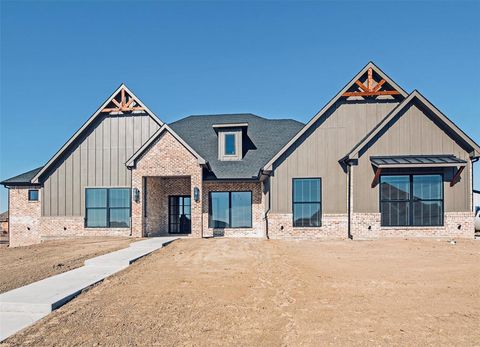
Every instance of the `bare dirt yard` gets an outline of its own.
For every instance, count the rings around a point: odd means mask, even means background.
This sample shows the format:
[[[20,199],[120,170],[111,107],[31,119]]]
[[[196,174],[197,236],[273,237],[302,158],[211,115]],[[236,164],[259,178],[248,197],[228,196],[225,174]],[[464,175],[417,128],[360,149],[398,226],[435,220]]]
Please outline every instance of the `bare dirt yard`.
[[[85,260],[100,255],[123,248],[128,247],[129,243],[136,240],[131,238],[93,237],[83,238],[64,240],[47,241],[40,244],[30,246],[13,248],[0,247],[0,293],[2,293],[45,278],[54,275],[82,266]]]
[[[5,345],[40,346],[93,345],[124,346],[130,345],[197,346],[241,345],[246,346],[392,345],[480,345],[480,241],[460,241],[454,246],[445,241],[425,240],[337,241],[320,242],[304,241],[276,241],[241,239],[194,239],[177,241],[134,264],[123,272],[98,285],[31,327],[7,340]]]

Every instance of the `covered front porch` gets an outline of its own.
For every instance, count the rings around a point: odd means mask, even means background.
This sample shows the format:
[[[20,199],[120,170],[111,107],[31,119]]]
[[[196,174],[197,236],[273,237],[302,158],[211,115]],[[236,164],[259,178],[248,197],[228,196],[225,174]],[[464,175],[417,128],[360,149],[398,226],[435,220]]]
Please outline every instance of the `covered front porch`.
[[[131,234],[138,237],[186,234],[193,237],[202,237],[202,172],[205,161],[199,157],[196,153],[165,125],[126,163],[132,173],[132,189],[134,193],[132,197],[132,221]]]
[[[191,216],[192,197],[191,180],[190,176],[150,176],[143,179],[144,192],[143,197],[143,234],[148,237],[173,235],[182,234],[191,234],[192,229]]]

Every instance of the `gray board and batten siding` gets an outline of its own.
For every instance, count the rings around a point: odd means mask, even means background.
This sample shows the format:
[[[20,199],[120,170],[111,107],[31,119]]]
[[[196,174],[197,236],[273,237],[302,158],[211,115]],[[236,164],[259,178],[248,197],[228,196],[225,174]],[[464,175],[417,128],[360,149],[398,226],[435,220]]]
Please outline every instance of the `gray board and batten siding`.
[[[44,174],[44,187],[42,191],[42,216],[83,216],[85,207],[85,187],[131,187],[131,171],[126,168],[125,163],[160,127],[157,121],[147,113],[127,113],[115,115],[106,114],[98,116],[89,126],[70,146],[56,162],[51,169]]]
[[[292,213],[292,178],[311,177],[322,177],[322,212],[328,214],[347,213],[347,177],[344,169],[338,161],[389,113],[399,104],[399,100],[391,98],[384,98],[373,101],[369,100],[348,100],[341,98],[326,111],[273,165],[274,174],[270,179],[271,213]]]
[[[379,186],[371,187],[372,180],[375,172],[371,162],[371,156],[390,155],[452,155],[464,162],[469,162],[469,152],[467,148],[463,148],[455,138],[435,122],[431,112],[414,99],[408,103],[398,115],[363,149],[358,161],[358,165],[353,166],[353,205],[354,212],[366,213],[379,211]],[[439,173],[444,175],[444,204],[445,212],[464,212],[470,210],[469,202],[471,169],[471,165],[466,165],[459,181],[451,188],[450,182],[456,172],[457,167],[429,168],[415,168],[414,164],[409,170],[413,169],[420,173]],[[394,168],[389,171],[394,174]],[[459,162],[458,166],[465,165]],[[403,172],[399,168],[398,173]]]
[[[344,99],[340,99],[319,118],[273,165],[274,174],[270,177],[271,197],[270,209],[272,213],[292,213],[292,179],[304,177],[322,177],[322,212],[326,214],[347,214],[347,171],[341,162],[343,157],[385,118],[400,102],[393,100],[352,101]],[[469,146],[442,125],[425,105],[420,105],[418,100],[411,100],[402,110],[373,140],[362,152],[358,160],[358,165],[352,165],[353,205],[353,212],[379,212],[379,199],[378,184],[372,189],[371,184],[376,171],[370,160],[371,156],[393,155],[452,155],[465,162],[469,162]],[[445,212],[462,212],[470,210],[469,201],[471,165],[467,164],[460,180],[451,188],[449,184],[458,168],[453,167],[443,168],[412,168],[423,173],[440,173],[444,175]]]

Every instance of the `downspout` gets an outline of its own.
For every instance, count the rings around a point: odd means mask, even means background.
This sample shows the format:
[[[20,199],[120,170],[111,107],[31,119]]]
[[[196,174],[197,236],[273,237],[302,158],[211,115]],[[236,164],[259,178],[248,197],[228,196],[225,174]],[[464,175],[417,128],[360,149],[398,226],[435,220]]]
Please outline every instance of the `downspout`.
[[[268,208],[265,213],[265,235],[267,240],[271,239],[269,238],[268,221],[268,213],[270,212],[271,200],[271,193],[269,189],[268,198]]]
[[[265,235],[267,240],[271,239],[269,238],[268,219],[268,213],[270,212],[271,206],[271,196],[270,183],[269,181],[268,192],[268,208],[265,212]],[[269,179],[269,178],[270,177],[266,178]],[[264,182],[263,185],[265,185]]]
[[[10,204],[10,187],[8,187],[7,204],[8,209],[7,214],[7,225],[8,241],[8,245],[10,248],[11,230],[11,224],[10,215],[11,211]],[[5,188],[7,187],[5,186],[4,186]]]
[[[268,208],[265,212],[264,216],[265,222],[265,236],[267,240],[269,240],[268,221],[268,213],[270,212],[271,206],[271,195],[270,186],[270,182],[269,180],[268,189]],[[262,181],[262,194],[263,194],[265,186],[265,181],[270,178],[270,176],[268,173],[266,179]],[[261,170],[258,175],[259,176],[257,177],[261,179],[262,175],[266,173],[262,171],[264,170]]]
[[[474,199],[474,195],[473,191],[474,187],[474,163],[478,161],[479,161],[480,157],[475,157],[471,159],[471,197],[472,202],[471,200],[472,211],[475,212]]]
[[[130,172],[131,179],[130,186],[130,202],[131,206],[130,211],[130,237],[132,236],[133,226],[133,216],[132,212],[133,208],[133,203],[134,203],[132,194],[133,186],[133,170],[131,170],[127,165],[127,170],[131,171]],[[142,233],[143,235],[143,230]],[[143,196],[142,197],[143,199]],[[143,214],[143,211],[142,212]]]
[[[348,162],[346,162],[347,168],[347,196],[347,204],[348,224],[347,222],[348,237],[349,239],[353,239],[353,237],[351,233],[351,174],[351,164]]]

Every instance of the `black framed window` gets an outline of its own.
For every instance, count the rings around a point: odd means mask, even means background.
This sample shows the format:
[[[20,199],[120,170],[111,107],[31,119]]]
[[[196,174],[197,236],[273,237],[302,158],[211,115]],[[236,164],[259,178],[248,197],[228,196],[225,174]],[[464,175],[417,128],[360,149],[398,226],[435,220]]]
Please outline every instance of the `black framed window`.
[[[223,136],[225,136],[224,141],[225,139],[225,155],[236,155],[236,135],[232,133],[228,133]]]
[[[321,178],[293,178],[293,227],[321,227]]]
[[[114,228],[126,228],[130,227],[131,203],[130,188],[86,188],[85,193],[85,202],[86,208],[85,223],[86,227],[95,228],[95,227]]]
[[[443,176],[440,174],[410,174],[406,175],[382,175],[380,179],[380,199],[381,221],[381,226],[443,226],[443,220],[444,201],[443,196]]]
[[[28,190],[28,200],[31,201],[38,201],[39,199],[39,191],[35,189],[36,190]]]
[[[209,212],[209,227],[214,228],[252,228],[252,191],[236,191],[234,192],[210,192],[209,203],[210,203]]]
[[[180,234],[191,233],[191,196],[169,196],[169,233],[178,233]]]

